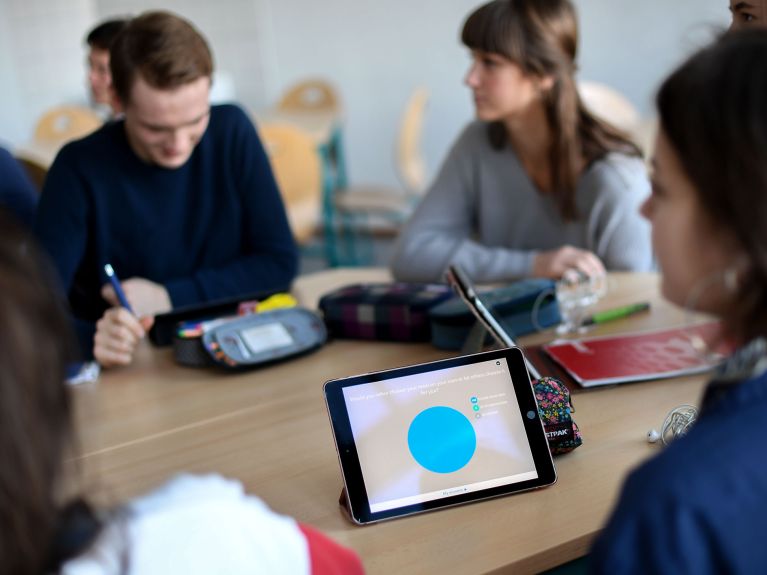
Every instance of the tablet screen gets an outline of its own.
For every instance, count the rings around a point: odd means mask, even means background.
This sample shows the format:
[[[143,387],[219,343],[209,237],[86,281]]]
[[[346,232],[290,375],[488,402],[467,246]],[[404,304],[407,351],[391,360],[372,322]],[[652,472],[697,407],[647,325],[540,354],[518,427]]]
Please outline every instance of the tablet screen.
[[[553,481],[553,467],[537,412],[533,393],[518,350],[503,350],[332,382],[327,386],[341,388],[334,415],[330,396],[329,407],[334,426],[348,495],[362,523],[545,485]]]

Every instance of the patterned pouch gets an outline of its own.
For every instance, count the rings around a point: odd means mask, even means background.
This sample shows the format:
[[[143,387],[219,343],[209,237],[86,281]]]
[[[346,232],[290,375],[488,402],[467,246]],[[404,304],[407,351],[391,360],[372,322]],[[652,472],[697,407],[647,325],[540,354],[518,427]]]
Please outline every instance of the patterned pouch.
[[[552,455],[557,455],[569,452],[582,444],[582,438],[579,428],[570,415],[575,411],[571,400],[570,393],[566,386],[554,377],[543,377],[533,382],[533,386],[538,406],[539,414],[542,420]]]

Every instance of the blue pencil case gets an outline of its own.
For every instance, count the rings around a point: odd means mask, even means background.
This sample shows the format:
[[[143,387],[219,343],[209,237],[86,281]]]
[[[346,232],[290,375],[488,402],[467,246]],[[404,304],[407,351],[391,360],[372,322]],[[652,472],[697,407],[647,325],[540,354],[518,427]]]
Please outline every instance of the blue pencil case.
[[[541,329],[559,324],[561,318],[555,294],[555,283],[551,280],[539,278],[521,280],[506,286],[481,293],[482,300],[493,312],[505,329],[513,336],[521,336]],[[459,296],[454,296],[449,299],[431,308],[429,312],[433,345],[440,349],[453,350],[460,350],[477,319]]]

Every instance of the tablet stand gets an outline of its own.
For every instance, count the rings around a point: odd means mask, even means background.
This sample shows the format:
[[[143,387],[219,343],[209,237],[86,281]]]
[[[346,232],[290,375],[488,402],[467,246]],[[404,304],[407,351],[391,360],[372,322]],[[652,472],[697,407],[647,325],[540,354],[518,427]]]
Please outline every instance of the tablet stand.
[[[338,502],[346,518],[352,521],[351,512],[348,505],[345,486],[344,488],[342,488]]]
[[[460,351],[464,355],[473,354],[481,351],[485,348],[484,344],[486,340],[488,332],[484,325],[478,320],[477,320],[472,327],[463,344]]]

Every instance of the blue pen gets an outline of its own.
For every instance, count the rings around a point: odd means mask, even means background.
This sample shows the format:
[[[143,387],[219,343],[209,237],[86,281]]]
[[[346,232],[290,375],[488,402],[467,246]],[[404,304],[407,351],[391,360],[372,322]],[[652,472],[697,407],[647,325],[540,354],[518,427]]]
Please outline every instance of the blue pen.
[[[134,313],[127,299],[119,281],[111,265],[107,263],[104,267],[104,270],[114,290],[121,305],[131,313]]]

